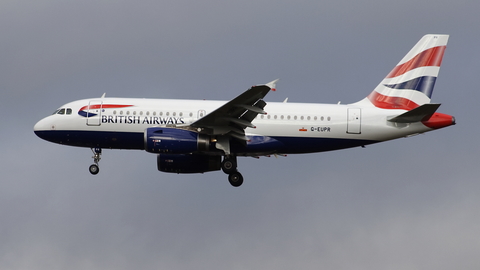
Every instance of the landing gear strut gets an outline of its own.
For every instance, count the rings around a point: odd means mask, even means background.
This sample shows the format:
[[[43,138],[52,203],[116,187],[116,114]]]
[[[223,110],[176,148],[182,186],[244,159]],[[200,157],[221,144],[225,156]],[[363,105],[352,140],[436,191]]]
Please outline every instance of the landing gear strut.
[[[228,155],[230,156],[225,156],[225,157],[221,165],[222,171],[227,174],[228,174],[228,179],[231,185],[235,187],[238,187],[242,185],[243,181],[243,176],[237,170],[237,165],[236,156]]]
[[[94,155],[92,158],[94,159],[94,164],[90,165],[89,170],[92,175],[95,175],[99,173],[99,168],[98,164],[101,158],[101,154],[102,152],[101,148],[92,148],[92,153],[93,151]]]

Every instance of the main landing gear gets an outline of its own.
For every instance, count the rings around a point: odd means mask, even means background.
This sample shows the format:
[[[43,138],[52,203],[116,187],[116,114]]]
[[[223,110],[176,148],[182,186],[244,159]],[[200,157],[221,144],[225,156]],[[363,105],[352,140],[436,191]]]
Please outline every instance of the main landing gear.
[[[99,173],[99,168],[98,164],[101,158],[101,156],[100,158],[102,152],[101,148],[93,148],[91,149],[94,154],[94,156],[92,157],[94,160],[94,164],[90,165],[89,170],[92,175],[95,175]]]
[[[237,187],[241,186],[243,182],[243,176],[237,170],[237,165],[236,156],[228,155],[230,156],[225,156],[225,157],[221,165],[222,171],[227,174],[228,174],[228,180],[232,186]]]

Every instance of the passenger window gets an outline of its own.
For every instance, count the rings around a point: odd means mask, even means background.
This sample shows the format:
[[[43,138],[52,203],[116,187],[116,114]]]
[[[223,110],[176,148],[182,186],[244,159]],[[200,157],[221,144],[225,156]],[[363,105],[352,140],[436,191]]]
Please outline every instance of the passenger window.
[[[67,108],[66,114],[69,115],[73,114],[72,113],[72,109],[71,108]]]

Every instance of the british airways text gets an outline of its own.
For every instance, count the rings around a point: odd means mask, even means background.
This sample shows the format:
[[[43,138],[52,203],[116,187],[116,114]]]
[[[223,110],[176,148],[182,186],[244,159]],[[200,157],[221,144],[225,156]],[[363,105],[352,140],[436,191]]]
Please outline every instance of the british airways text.
[[[185,123],[183,118],[169,117],[152,117],[130,116],[122,116],[114,115],[116,116],[108,115],[102,115],[102,123],[111,123],[118,124],[116,123],[125,124],[147,124],[154,125],[177,124],[183,124]]]

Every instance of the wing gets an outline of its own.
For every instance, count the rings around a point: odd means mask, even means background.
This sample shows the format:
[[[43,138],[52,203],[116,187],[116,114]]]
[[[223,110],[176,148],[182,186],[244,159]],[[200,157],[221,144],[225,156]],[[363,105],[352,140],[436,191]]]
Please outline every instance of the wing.
[[[256,128],[252,123],[252,122],[258,114],[267,114],[263,109],[267,103],[263,99],[270,90],[275,91],[275,85],[278,80],[276,80],[266,84],[254,86],[232,100],[200,119],[190,125],[190,127],[196,128],[199,132],[211,135],[226,135],[245,141],[247,140],[244,131],[246,127]]]

